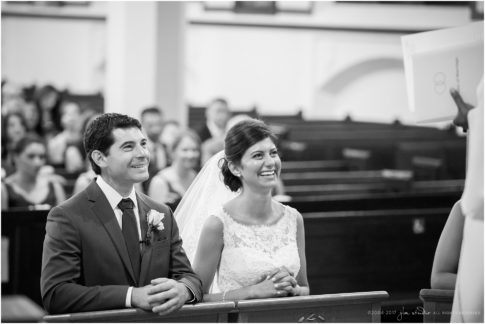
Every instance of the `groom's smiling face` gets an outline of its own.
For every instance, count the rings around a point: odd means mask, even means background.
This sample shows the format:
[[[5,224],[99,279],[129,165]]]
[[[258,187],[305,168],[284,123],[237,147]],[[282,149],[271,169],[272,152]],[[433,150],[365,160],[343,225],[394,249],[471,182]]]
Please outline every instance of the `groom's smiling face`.
[[[113,134],[114,142],[109,149],[108,153],[103,158],[102,174],[104,179],[113,186],[130,187],[135,183],[141,182],[148,179],[148,166],[150,158],[147,146],[147,139],[139,128],[118,128],[113,130]]]

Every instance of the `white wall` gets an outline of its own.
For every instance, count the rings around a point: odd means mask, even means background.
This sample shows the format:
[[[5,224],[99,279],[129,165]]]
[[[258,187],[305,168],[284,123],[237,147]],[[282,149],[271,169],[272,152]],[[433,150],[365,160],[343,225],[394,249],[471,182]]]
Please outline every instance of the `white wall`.
[[[225,96],[234,108],[239,110],[250,109],[255,105],[264,114],[290,114],[302,109],[308,118],[338,118],[349,114],[355,118],[372,120],[391,121],[398,117],[403,121],[412,121],[408,111],[401,60],[400,29],[412,31],[464,24],[470,20],[467,7],[426,8],[410,5],[398,6],[316,2],[312,16],[296,15],[240,15],[202,12],[200,2],[184,2],[188,12],[186,28],[180,25],[184,18],[182,3],[173,12],[173,21],[167,10],[150,2],[140,3],[139,15],[127,8],[137,4],[109,2],[103,10],[106,20],[36,18],[4,15],[2,19],[2,77],[24,84],[48,83],[77,92],[91,93],[106,89],[108,111],[132,111],[135,117],[143,105],[159,104],[168,112],[167,116],[184,122],[186,118],[183,102],[203,106],[214,96]],[[264,26],[281,26],[277,28],[266,27],[221,26],[221,22],[255,23]],[[384,32],[339,31],[338,28],[370,28]],[[164,21],[172,25],[176,32],[156,32],[156,28],[164,28]],[[285,24],[307,28],[282,28]],[[167,58],[173,61],[163,63]],[[389,29],[399,30],[390,33]]]
[[[306,118],[340,118],[349,114],[355,119],[389,122],[399,118],[402,122],[415,123],[408,109],[400,38],[403,34],[469,23],[470,15],[467,7],[428,7],[408,5],[396,6],[392,5],[340,4],[317,2],[312,16],[282,14],[274,16],[256,15],[251,16],[217,12],[203,12],[198,4],[190,4],[187,56],[187,99],[194,105],[203,105],[216,96],[226,96],[234,110],[250,109],[255,105],[262,114],[292,114],[301,109]]]
[[[99,20],[91,20],[44,18],[18,17],[2,16],[2,77],[24,85],[50,83],[62,89],[67,88],[76,93],[94,93],[102,90],[105,82],[104,73],[106,33],[104,21]]]

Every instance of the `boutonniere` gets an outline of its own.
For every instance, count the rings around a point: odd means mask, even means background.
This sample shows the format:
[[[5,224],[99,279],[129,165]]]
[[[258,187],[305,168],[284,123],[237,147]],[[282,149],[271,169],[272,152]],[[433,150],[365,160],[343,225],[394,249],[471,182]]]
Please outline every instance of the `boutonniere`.
[[[146,245],[150,245],[153,233],[161,231],[164,229],[164,225],[162,221],[164,218],[164,213],[159,212],[155,210],[151,209],[146,215],[148,226],[145,241]]]

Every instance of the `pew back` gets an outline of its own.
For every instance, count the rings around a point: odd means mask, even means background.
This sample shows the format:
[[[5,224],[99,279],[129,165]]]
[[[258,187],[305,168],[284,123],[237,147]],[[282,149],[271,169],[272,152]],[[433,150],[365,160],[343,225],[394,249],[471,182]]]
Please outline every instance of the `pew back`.
[[[388,293],[384,291],[373,291],[371,292],[363,292],[305,296],[254,300],[245,300],[237,302],[238,316],[237,322],[338,322],[380,322],[381,307],[381,303],[389,297]]]
[[[7,265],[2,264],[2,267],[8,266],[9,277],[7,282],[2,283],[2,294],[18,294],[27,296],[39,305],[42,305],[40,293],[40,280],[42,253],[45,234],[45,227],[48,210],[18,210],[1,211],[2,233],[2,237],[7,238],[9,242],[8,261]]]

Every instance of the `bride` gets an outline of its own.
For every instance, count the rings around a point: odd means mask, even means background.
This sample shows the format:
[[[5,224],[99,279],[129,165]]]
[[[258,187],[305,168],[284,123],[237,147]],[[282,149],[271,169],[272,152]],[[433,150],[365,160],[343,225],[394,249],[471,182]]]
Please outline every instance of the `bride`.
[[[202,278],[205,301],[220,301],[304,295],[309,295],[309,290],[306,271],[305,244],[303,218],[299,212],[274,200],[271,193],[281,172],[281,162],[275,144],[276,138],[267,125],[257,120],[251,119],[239,122],[228,131],[225,140],[225,149],[217,154],[208,161],[186,193],[175,213],[187,255],[192,262],[194,270]]]

